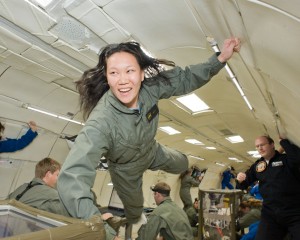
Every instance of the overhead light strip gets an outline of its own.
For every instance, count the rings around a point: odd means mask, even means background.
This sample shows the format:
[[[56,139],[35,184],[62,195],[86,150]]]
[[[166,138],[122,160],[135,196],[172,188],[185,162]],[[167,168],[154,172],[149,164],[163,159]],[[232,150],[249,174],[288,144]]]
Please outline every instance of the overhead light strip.
[[[38,112],[49,116],[57,118],[63,120],[74,123],[81,125],[85,125],[84,123],[70,119],[70,118],[53,113],[43,110],[33,107],[28,104],[23,104],[22,106],[23,108]]]
[[[225,164],[217,162],[215,162],[215,164],[223,167],[225,166]]]
[[[160,130],[170,135],[179,134],[182,132],[178,131],[175,129],[169,126],[163,126],[158,128],[160,129]]]
[[[248,107],[252,112],[253,108],[243,91],[241,87],[238,82],[237,78],[236,77],[227,63],[226,62],[225,68],[228,73],[230,77],[230,78],[238,90],[240,94],[246,103]],[[215,40],[211,39],[209,39],[209,41],[213,50],[217,53],[221,51],[220,50]]]
[[[226,137],[226,140],[230,141],[232,143],[237,143],[244,142],[244,140],[241,136],[237,135],[234,136]]]
[[[206,159],[196,156],[192,155],[188,155],[188,157],[192,158],[203,161],[204,160]]]

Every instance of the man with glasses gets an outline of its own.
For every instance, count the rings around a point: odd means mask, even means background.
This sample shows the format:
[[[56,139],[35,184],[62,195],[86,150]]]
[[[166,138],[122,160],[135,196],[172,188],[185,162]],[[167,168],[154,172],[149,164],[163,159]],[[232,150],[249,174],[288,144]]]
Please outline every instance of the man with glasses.
[[[261,157],[244,173],[237,174],[238,188],[245,189],[256,181],[259,181],[260,185],[260,192],[263,198],[263,203],[261,220],[255,240],[262,240],[269,239],[276,240],[283,240],[287,233],[289,233],[292,239],[300,239],[300,173],[299,169],[300,165],[300,148],[286,139],[281,139],[280,143],[286,154],[281,153],[275,149],[273,139],[268,136],[260,136],[255,141],[255,145]]]

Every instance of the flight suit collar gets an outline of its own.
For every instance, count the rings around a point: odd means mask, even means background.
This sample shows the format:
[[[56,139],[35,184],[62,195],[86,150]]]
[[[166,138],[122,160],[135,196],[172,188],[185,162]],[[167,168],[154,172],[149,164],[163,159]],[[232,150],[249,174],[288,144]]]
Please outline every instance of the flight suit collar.
[[[136,109],[132,109],[128,108],[119,101],[114,95],[111,90],[108,90],[107,95],[108,93],[108,98],[107,98],[110,104],[117,110],[123,113],[128,114],[139,114],[141,112],[143,105],[143,104],[139,102],[139,104],[140,110]],[[140,100],[140,96],[139,94],[139,98]]]
[[[273,157],[269,160],[268,165],[272,162],[277,159],[277,157],[281,154],[276,150],[275,149],[275,153]],[[263,161],[267,162],[262,156],[259,160],[259,161]]]

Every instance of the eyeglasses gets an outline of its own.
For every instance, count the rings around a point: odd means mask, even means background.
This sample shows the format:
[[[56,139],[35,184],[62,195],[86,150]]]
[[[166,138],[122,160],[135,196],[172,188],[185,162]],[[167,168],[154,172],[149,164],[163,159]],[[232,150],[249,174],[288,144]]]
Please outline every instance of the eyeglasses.
[[[259,144],[255,146],[256,148],[257,149],[258,149],[265,146],[266,145],[270,143],[261,143],[263,144]]]

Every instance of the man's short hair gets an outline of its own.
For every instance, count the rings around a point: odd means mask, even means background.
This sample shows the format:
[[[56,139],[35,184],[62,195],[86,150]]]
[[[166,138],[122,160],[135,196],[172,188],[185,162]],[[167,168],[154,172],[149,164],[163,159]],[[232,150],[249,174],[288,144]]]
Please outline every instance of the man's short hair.
[[[163,182],[159,182],[155,185],[150,187],[150,188],[153,192],[157,192],[163,195],[164,196],[169,196],[170,194],[171,189],[169,185],[167,183]]]
[[[61,169],[61,164],[55,160],[47,157],[43,159],[36,164],[35,171],[35,177],[38,178],[43,179],[48,171],[50,171],[51,173],[55,173],[54,172]]]
[[[274,140],[268,135],[264,135],[261,137],[265,137],[267,140],[269,144],[274,144]]]

